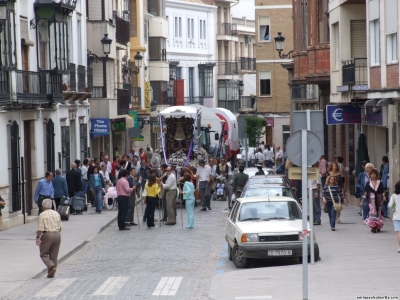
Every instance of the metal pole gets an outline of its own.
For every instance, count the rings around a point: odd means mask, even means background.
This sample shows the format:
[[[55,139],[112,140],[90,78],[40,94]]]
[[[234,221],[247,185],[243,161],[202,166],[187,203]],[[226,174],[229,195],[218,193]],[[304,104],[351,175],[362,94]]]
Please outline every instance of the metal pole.
[[[247,170],[248,167],[248,159],[249,159],[248,155],[247,140],[247,133],[245,133],[244,146],[245,144],[245,166]]]
[[[303,300],[308,300],[308,248],[307,250],[308,244],[308,238],[305,234],[308,229],[307,222],[307,189],[307,130],[302,128],[302,200],[303,198],[302,205],[302,227],[303,231],[302,252],[302,256],[303,290]]]
[[[314,221],[313,216],[313,202],[314,196],[312,192],[311,181],[309,181],[309,188],[310,186],[309,193],[309,200],[310,202],[309,215],[311,231],[310,236],[310,252],[311,264],[314,265],[314,245],[313,226]],[[308,109],[306,110],[307,130],[311,132],[311,127],[310,110]]]

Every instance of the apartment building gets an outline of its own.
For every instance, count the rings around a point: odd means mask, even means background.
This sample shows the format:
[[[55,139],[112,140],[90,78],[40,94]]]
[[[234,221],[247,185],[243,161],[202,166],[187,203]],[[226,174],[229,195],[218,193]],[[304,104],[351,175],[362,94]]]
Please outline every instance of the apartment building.
[[[288,84],[288,73],[286,69],[282,68],[281,64],[287,64],[292,62],[291,58],[280,58],[279,54],[276,50],[276,45],[273,39],[280,31],[285,38],[285,52],[293,51],[293,30],[292,7],[292,1],[286,0],[277,5],[275,1],[255,0],[256,40],[255,42],[257,63],[256,66],[256,84],[257,106],[257,113],[267,118],[270,126],[267,126],[265,140],[267,144],[279,146],[284,146],[290,134],[290,88]]]
[[[37,182],[44,177],[46,171],[55,171],[58,167],[64,172],[70,169],[70,163],[77,159],[84,159],[90,155],[89,127],[90,123],[90,106],[87,100],[91,90],[91,70],[86,63],[86,8],[84,1],[62,0],[57,1],[43,0],[1,0],[0,5],[0,133],[5,144],[0,150],[0,153],[4,160],[1,166],[0,195],[7,202],[0,218],[0,228],[4,229],[23,224],[34,219],[38,211],[33,198]]]

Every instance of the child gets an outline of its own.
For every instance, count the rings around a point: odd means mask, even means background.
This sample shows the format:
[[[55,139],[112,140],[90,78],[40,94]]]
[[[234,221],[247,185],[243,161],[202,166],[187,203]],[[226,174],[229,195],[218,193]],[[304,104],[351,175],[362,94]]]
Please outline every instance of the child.
[[[220,178],[218,178],[218,181],[216,186],[217,192],[217,197],[219,198],[223,196],[224,195],[225,185],[222,179]]]

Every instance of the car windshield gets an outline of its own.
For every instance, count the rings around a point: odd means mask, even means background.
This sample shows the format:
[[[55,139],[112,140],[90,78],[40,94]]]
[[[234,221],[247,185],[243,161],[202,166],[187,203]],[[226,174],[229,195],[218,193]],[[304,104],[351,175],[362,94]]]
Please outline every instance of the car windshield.
[[[246,197],[267,196],[273,196],[271,197],[278,196],[282,196],[289,197],[295,199],[296,199],[294,194],[291,188],[283,187],[271,187],[265,188],[267,187],[261,187],[257,186],[257,187],[253,186],[249,186],[249,188],[245,190],[241,197],[246,198]]]
[[[240,209],[238,221],[245,221],[262,220],[266,221],[271,220],[288,220],[301,219],[301,211],[297,203],[293,201],[262,201],[264,202],[259,202],[243,203]]]
[[[249,177],[250,178],[254,176],[255,176],[255,175],[258,170],[259,169],[252,169],[250,170],[244,170],[244,173],[248,175]],[[266,175],[269,174],[273,174],[273,170],[269,169],[263,169],[263,170]]]
[[[247,184],[259,183],[262,184],[284,184],[286,183],[283,177],[252,177],[254,178],[250,178]]]

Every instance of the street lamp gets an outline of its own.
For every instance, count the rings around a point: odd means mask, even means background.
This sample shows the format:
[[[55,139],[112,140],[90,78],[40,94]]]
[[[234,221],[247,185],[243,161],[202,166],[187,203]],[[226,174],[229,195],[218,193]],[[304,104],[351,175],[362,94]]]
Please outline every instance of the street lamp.
[[[242,106],[242,96],[244,88],[244,84],[243,81],[239,81],[239,102],[240,108],[244,108]]]
[[[111,52],[111,47],[112,39],[108,37],[108,34],[104,34],[104,36],[101,40],[102,45],[103,49],[103,53],[105,54],[105,57],[100,57],[97,55],[93,53],[88,49],[87,52],[87,61],[89,67],[93,62],[102,62],[104,63],[108,61],[108,56]]]
[[[142,66],[142,62],[143,56],[139,53],[141,52],[137,52],[137,53],[134,57],[135,66],[138,68],[137,75],[139,72],[139,70]]]
[[[153,100],[152,102],[151,100],[151,104],[150,111],[152,111],[152,112],[156,110],[156,108],[157,102]]]
[[[279,57],[283,59],[287,58],[291,59],[292,57],[293,51],[290,51],[286,54],[282,54],[281,52],[283,51],[285,38],[281,34],[281,32],[278,32],[278,35],[274,38],[276,46],[276,50],[278,51],[279,55]]]

